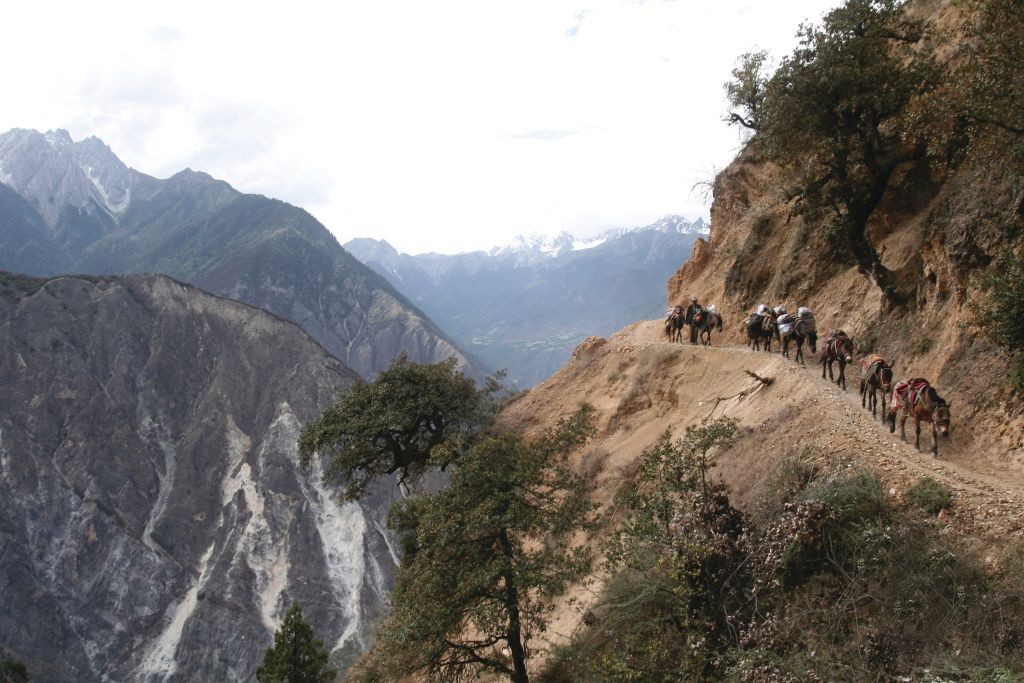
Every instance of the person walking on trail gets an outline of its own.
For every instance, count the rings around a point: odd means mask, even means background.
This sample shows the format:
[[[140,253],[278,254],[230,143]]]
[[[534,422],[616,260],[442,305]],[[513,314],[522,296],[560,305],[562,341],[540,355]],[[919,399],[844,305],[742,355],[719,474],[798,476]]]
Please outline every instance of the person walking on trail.
[[[691,297],[691,303],[686,310],[685,321],[690,327],[690,343],[695,346],[697,342],[697,337],[701,322],[704,315],[703,309],[699,303],[697,297]]]

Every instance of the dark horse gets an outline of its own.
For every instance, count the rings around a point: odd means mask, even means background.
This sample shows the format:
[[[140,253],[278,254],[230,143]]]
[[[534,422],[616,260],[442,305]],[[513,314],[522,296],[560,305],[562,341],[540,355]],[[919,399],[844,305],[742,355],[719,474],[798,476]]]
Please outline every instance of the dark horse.
[[[880,390],[882,397],[882,420],[886,420],[886,406],[892,385],[894,363],[888,363],[880,356],[876,354],[860,360],[861,372],[860,392],[862,400],[862,406],[870,410],[874,419],[877,415],[876,411],[877,401],[877,394]]]
[[[812,354],[817,353],[816,345],[817,337],[815,326],[813,322],[797,317],[792,325],[792,329],[788,332],[784,334],[780,332],[780,339],[782,346],[782,353],[784,357],[789,358],[789,343],[792,339],[796,346],[796,351],[794,355],[794,361],[804,364],[803,344],[807,341]]]
[[[946,438],[950,433],[950,403],[940,397],[934,388],[924,379],[918,378],[910,380],[901,380],[893,387],[891,404],[889,413],[890,431],[895,432],[896,411],[901,411],[901,438],[906,442],[905,425],[908,416],[913,415],[915,422],[915,447],[920,450],[921,421],[932,422],[932,454],[938,457],[937,438],[938,431]]]
[[[745,327],[748,337],[748,342],[753,350],[760,350],[762,339],[764,344],[764,350],[770,352],[771,340],[774,337],[778,338],[778,327],[775,317],[769,314],[762,315],[753,315],[748,318]]]
[[[723,320],[720,314],[714,311],[708,311],[704,311],[698,327],[698,333],[701,344],[707,346],[711,345],[711,333],[713,328],[721,332],[723,328]]]
[[[669,342],[676,342],[681,343],[684,341],[683,330],[685,326],[685,320],[682,314],[669,316],[665,322],[665,333]]]
[[[843,330],[836,330],[830,333],[820,354],[820,361],[822,365],[822,378],[825,378],[827,366],[828,378],[846,390],[845,365],[853,361],[852,356],[854,349],[854,343]],[[839,375],[837,379],[833,379],[833,371],[832,367],[835,362],[839,362]]]

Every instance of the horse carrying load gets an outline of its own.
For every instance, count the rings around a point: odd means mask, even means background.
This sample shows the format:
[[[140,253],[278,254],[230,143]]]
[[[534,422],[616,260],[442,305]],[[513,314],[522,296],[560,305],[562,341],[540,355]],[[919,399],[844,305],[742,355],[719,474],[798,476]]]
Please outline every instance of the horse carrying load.
[[[797,317],[802,323],[802,328],[807,332],[812,333],[816,333],[816,323],[813,312],[808,307],[798,307]]]
[[[890,410],[888,417],[890,421],[890,431],[894,433],[897,413],[901,413],[901,438],[906,441],[905,426],[908,417],[913,417],[915,422],[915,447],[920,450],[921,421],[932,422],[932,454],[938,457],[938,433],[947,438],[950,433],[950,403],[941,397],[925,378],[916,378],[908,380],[901,380],[893,386]]]

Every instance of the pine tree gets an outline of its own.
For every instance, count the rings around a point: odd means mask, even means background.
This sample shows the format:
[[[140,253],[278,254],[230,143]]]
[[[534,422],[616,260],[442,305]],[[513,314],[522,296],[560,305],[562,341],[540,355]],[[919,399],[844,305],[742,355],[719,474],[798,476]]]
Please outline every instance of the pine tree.
[[[274,643],[266,652],[262,663],[255,673],[259,683],[327,683],[334,680],[337,672],[329,666],[328,653],[320,640],[315,639],[312,627],[303,620],[301,608],[298,603],[294,603],[288,611],[280,628],[275,634]]]

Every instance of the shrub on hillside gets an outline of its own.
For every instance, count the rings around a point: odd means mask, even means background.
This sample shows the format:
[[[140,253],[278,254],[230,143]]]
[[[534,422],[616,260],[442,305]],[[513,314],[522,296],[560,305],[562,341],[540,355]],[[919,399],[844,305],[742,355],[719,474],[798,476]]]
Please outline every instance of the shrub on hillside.
[[[929,477],[922,477],[907,491],[907,498],[911,503],[929,514],[935,515],[952,505],[952,497],[949,488]]]
[[[844,469],[820,472],[794,458],[780,466],[778,476],[762,482],[761,509],[743,517],[730,508],[724,487],[716,483],[706,504],[694,476],[680,476],[675,482],[689,481],[668,498],[649,495],[667,464],[678,464],[667,441],[649,452],[638,476],[626,489],[640,493],[619,500],[626,524],[618,539],[617,569],[596,606],[585,616],[583,629],[572,642],[555,652],[543,682],[700,680],[763,681],[928,679],[928,672],[942,671],[944,680],[1000,680],[999,675],[1024,671],[1024,577],[1009,574],[1002,584],[986,576],[975,562],[950,550],[931,526],[904,516],[890,506],[880,482],[870,472]]]
[[[1024,295],[1024,246],[1014,251],[1008,250],[999,255],[979,279],[979,287],[984,294],[984,298],[973,306],[974,322],[981,330],[983,335],[1004,349],[1010,355],[1010,382],[1017,390],[1024,390]]]

